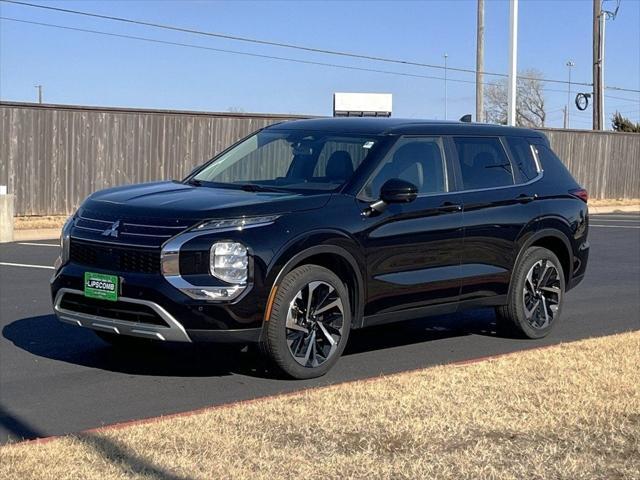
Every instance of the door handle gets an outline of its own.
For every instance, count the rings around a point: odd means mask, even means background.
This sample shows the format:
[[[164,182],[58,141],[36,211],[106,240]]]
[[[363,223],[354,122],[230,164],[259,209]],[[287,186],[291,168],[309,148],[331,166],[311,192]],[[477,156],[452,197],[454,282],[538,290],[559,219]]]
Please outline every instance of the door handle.
[[[533,201],[537,199],[538,198],[537,194],[530,195],[524,194],[522,194],[517,197],[517,201],[521,203],[528,203]]]
[[[442,212],[457,212],[462,211],[462,206],[461,204],[457,204],[450,202],[444,202],[439,208],[438,206],[438,210]]]

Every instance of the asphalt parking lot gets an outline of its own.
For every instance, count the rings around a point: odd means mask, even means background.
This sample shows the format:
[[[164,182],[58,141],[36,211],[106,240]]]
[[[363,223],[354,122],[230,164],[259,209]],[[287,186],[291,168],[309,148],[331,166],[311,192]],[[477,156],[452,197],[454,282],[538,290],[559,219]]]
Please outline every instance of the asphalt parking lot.
[[[567,295],[561,322],[548,338],[538,342],[499,337],[493,330],[494,316],[492,310],[481,310],[374,328],[353,333],[344,356],[326,377],[308,381],[292,381],[279,378],[263,366],[259,356],[252,351],[229,350],[215,345],[160,345],[128,353],[112,349],[87,330],[59,323],[52,314],[49,292],[49,280],[57,250],[56,241],[13,243],[0,245],[0,442],[68,433],[112,423],[167,414],[309,387],[386,374],[590,337],[640,329],[640,215],[634,214],[591,215],[591,256],[587,275],[583,283]]]

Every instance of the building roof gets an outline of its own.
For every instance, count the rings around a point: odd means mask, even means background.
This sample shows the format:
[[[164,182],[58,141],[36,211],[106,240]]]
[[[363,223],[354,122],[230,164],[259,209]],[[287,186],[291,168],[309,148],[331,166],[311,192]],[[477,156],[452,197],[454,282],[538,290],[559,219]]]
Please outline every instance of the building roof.
[[[532,137],[540,137],[544,135],[531,129],[490,124],[458,122],[454,121],[426,120],[374,117],[338,117],[334,118],[320,118],[297,120],[281,122],[269,127],[269,129],[284,130],[302,130],[375,135],[430,134],[456,134],[479,135],[514,135]]]

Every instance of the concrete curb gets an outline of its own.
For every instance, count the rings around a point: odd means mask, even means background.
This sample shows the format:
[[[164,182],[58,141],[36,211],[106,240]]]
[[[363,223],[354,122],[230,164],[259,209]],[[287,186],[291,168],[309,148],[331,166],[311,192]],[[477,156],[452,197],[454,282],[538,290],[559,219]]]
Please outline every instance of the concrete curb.
[[[26,241],[43,240],[47,240],[58,239],[60,235],[60,228],[55,228],[53,229],[34,229],[14,230],[13,237],[14,241]]]
[[[635,213],[640,212],[640,205],[629,205],[625,206],[589,206],[589,213],[594,214],[617,213],[626,213],[633,212]]]

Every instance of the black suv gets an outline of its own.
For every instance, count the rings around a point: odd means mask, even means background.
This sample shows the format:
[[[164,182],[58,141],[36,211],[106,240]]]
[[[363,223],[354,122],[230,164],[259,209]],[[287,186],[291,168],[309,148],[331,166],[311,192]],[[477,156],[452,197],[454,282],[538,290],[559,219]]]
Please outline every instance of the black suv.
[[[477,124],[389,119],[339,118],[292,121],[269,126],[247,137],[191,173],[184,181],[167,181],[107,189],[91,195],[63,227],[62,250],[51,285],[55,312],[61,321],[93,329],[105,341],[122,344],[148,339],[184,342],[259,342],[276,365],[295,379],[323,375],[339,359],[352,329],[478,307],[495,306],[497,323],[527,338],[544,337],[558,321],[565,292],[583,280],[589,251],[587,195],[555,155],[544,135],[532,130]]]

